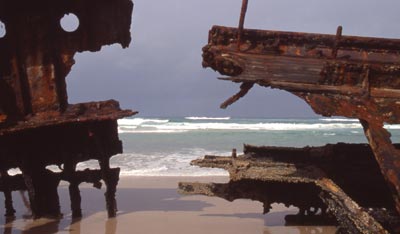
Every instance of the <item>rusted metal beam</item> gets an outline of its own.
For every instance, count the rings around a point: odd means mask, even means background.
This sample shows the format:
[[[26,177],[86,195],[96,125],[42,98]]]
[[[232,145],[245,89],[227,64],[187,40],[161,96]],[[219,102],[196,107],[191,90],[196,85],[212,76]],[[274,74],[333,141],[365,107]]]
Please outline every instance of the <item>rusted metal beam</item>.
[[[230,98],[228,99],[223,103],[222,103],[220,107],[223,109],[226,109],[227,107],[235,102],[246,95],[250,89],[254,86],[254,83],[243,83],[240,87],[240,91],[236,94]]]

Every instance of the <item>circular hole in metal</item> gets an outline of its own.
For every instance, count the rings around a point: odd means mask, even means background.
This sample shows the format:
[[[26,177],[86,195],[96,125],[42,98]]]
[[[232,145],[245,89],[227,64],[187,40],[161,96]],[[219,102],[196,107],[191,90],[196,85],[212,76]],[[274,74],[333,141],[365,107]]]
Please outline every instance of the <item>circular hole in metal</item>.
[[[60,23],[60,24],[64,31],[69,32],[73,32],[77,30],[79,26],[79,19],[75,14],[71,13],[67,13],[61,18]]]
[[[6,33],[6,28],[4,23],[0,20],[0,38],[1,38],[5,37]]]

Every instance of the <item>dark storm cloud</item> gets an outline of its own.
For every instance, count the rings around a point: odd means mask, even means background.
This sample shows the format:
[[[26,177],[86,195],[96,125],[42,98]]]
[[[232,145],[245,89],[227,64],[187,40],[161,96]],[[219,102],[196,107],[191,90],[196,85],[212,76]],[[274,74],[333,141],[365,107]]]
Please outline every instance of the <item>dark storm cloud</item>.
[[[231,95],[238,91],[238,84],[216,80],[219,74],[201,67],[201,49],[207,42],[208,30],[215,24],[230,26],[237,26],[241,0],[204,0],[200,1],[190,0],[134,0],[135,5],[131,29],[133,40],[129,48],[124,50],[118,45],[106,47],[99,53],[83,53],[76,56],[76,64],[67,79],[70,103],[94,100],[118,99],[123,107],[138,110],[144,116],[180,116],[197,115],[287,117],[302,117],[313,116],[311,109],[301,100],[286,92],[262,88],[255,88],[243,99],[226,110],[219,110],[218,105]],[[397,26],[400,16],[397,12],[400,2],[396,0],[379,1],[352,0],[250,0],[246,23],[246,27],[287,31],[297,31],[327,33],[334,34],[338,25],[344,26],[344,35],[355,35],[400,38],[400,31]]]

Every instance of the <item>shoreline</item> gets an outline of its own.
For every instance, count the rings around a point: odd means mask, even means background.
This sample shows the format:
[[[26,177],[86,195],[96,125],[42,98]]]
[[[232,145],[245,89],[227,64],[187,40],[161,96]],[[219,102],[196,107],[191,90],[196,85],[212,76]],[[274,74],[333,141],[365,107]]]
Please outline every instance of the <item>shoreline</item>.
[[[240,199],[230,202],[220,198],[195,195],[191,196],[182,196],[177,193],[178,182],[212,182],[223,183],[230,180],[225,176],[177,176],[121,176],[117,191],[118,214],[116,218],[108,219],[105,208],[104,193],[104,185],[100,192],[89,184],[82,184],[80,187],[82,199],[82,206],[83,218],[72,220],[69,204],[68,184],[64,183],[59,185],[59,194],[61,207],[64,217],[56,220],[46,219],[31,220],[22,218],[27,211],[23,205],[19,193],[13,193],[14,205],[17,211],[15,220],[4,225],[6,221],[3,215],[0,219],[0,226],[5,234],[35,234],[66,233],[70,234],[99,233],[113,234],[120,233],[162,233],[166,234],[187,233],[195,234],[206,233],[210,234],[225,233],[237,234],[241,233],[256,234],[275,234],[286,233],[290,234],[317,233],[332,234],[336,232],[336,227],[300,226],[294,226],[288,227],[284,226],[284,215],[297,213],[295,208],[287,208],[282,205],[277,204],[269,214],[263,215],[263,208],[262,203],[254,201]]]

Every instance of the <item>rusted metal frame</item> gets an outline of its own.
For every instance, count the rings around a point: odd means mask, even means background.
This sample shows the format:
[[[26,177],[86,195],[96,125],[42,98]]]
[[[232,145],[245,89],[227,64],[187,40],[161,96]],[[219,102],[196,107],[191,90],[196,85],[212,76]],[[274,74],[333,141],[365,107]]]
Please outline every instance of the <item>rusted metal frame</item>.
[[[20,142],[24,142],[26,148],[20,149],[20,151],[27,151],[27,157],[14,157],[19,161],[24,161],[28,160],[31,150],[37,152],[35,163],[28,163],[23,172],[26,179],[30,179],[31,183],[27,183],[28,191],[33,191],[30,195],[31,204],[41,203],[37,199],[36,193],[41,189],[46,190],[45,185],[38,185],[41,180],[46,181],[52,177],[68,181],[71,183],[70,189],[74,189],[71,194],[71,206],[74,217],[79,217],[81,212],[75,212],[80,209],[79,202],[73,194],[79,194],[78,185],[82,182],[91,182],[98,188],[103,173],[99,170],[72,171],[74,160],[84,161],[90,158],[104,157],[106,160],[112,155],[122,152],[121,142],[117,138],[116,120],[113,121],[104,121],[89,123],[85,122],[78,124],[56,126],[34,129],[37,131],[43,131],[42,135],[37,132],[37,135],[47,136],[48,140],[44,137],[36,139],[34,133],[24,134],[27,138],[19,138]],[[61,173],[55,173],[42,179],[41,175],[34,176],[34,171],[41,171],[37,168],[43,168],[50,164],[64,164],[64,171]],[[42,205],[32,205],[34,217],[49,216],[58,216],[54,213],[49,213],[46,207]],[[2,144],[1,151],[1,159],[7,154],[7,150],[3,149],[3,145],[9,141],[11,146],[18,143],[11,136],[18,137],[18,133],[10,134],[9,139],[5,136],[1,136]],[[119,169],[109,169],[108,174],[111,174],[115,181],[118,179]],[[111,182],[109,187],[115,191],[116,183]],[[51,144],[51,147],[40,147],[43,141],[47,144]],[[101,143],[91,144],[90,140],[101,140]],[[54,138],[52,136],[57,133],[62,136]],[[75,137],[76,139],[69,141],[69,136]],[[54,198],[48,200],[59,200],[55,195]],[[13,151],[10,155],[15,156]],[[36,161],[41,165],[36,165]],[[6,167],[11,165],[1,165]],[[46,197],[42,193],[41,197]],[[43,161],[43,165],[39,162]]]
[[[281,80],[272,77],[263,79],[259,78],[249,79],[246,76],[238,75],[231,77],[224,77],[219,79],[230,80],[234,82],[252,83],[257,83],[263,86],[268,86],[274,88],[284,89],[288,91],[297,92],[320,93],[322,92],[327,93],[349,95],[356,97],[389,98],[400,98],[400,90],[396,89],[376,87],[371,87],[370,80],[371,78],[370,65],[364,65],[360,74],[360,85],[330,85],[314,83],[306,83],[298,81],[294,82]],[[229,59],[230,63],[233,64],[240,60],[237,64],[243,63],[245,59],[245,54],[228,50],[226,51],[222,50],[218,53],[223,53],[224,55],[223,59]],[[225,72],[231,68],[220,68]],[[242,70],[240,67],[234,70]],[[249,56],[256,56],[254,55],[246,55]],[[299,62],[302,59],[298,58]],[[225,62],[221,62],[222,65]],[[222,70],[216,68],[220,71]]]
[[[25,130],[51,126],[58,126],[71,123],[77,122],[81,123],[95,121],[101,121],[108,120],[117,119],[134,115],[138,113],[137,111],[125,110],[121,110],[118,102],[114,100],[109,100],[107,101],[95,102],[83,103],[68,105],[68,108],[61,114],[56,113],[53,115],[49,114],[45,116],[34,116],[26,117],[26,121],[17,123],[17,124],[5,127],[6,128],[0,128],[0,136],[16,132]]]
[[[82,212],[80,204],[81,202],[81,198],[79,189],[79,185],[83,182],[89,183],[93,183],[93,186],[99,189],[101,188],[101,184],[102,174],[101,170],[91,170],[87,169],[83,171],[75,171],[71,172],[69,163],[66,163],[62,172],[54,173],[55,177],[59,178],[70,183],[69,189],[71,204],[72,218],[78,218],[82,217]],[[5,200],[6,216],[14,216],[15,211],[12,205],[12,200],[11,191],[22,191],[27,190],[32,192],[29,197],[31,202],[27,202],[25,205],[31,207],[33,206],[33,216],[37,218],[42,216],[43,211],[36,207],[37,202],[34,194],[35,192],[35,186],[33,181],[27,183],[27,180],[30,181],[31,176],[26,174],[17,174],[19,175],[4,177],[0,178],[0,190],[5,194]],[[112,168],[110,173],[115,175],[119,174],[119,168]],[[53,216],[58,216],[58,214],[53,214]]]
[[[307,92],[314,92],[318,93],[323,92],[330,92],[339,94],[352,95],[367,95],[367,97],[380,98],[384,97],[387,98],[400,98],[400,90],[398,89],[371,87],[370,82],[371,77],[370,72],[371,70],[370,65],[363,65],[363,72],[359,75],[363,77],[363,82],[358,85],[330,85],[314,83],[307,83],[298,81],[294,82],[290,81],[283,81],[276,78],[271,77],[266,79],[256,78],[253,80],[247,78],[240,75],[229,77],[218,78],[222,80],[227,80],[239,83],[240,82],[251,82],[258,83],[264,86],[270,86],[273,88],[277,88],[284,89],[288,91]],[[243,61],[246,56],[257,56],[255,55],[250,55],[243,53],[238,53],[233,51],[227,50],[228,51],[221,50],[220,52],[224,54],[224,58],[229,58],[229,60],[238,61]],[[298,58],[298,61],[301,62],[301,58]]]
[[[380,85],[379,77],[386,72],[389,77],[397,77],[396,72],[391,72],[392,67],[398,67],[398,61],[392,59],[398,55],[400,44],[400,40],[375,38],[367,38],[342,36],[339,29],[336,36],[325,35],[252,30],[245,30],[243,36],[252,44],[249,48],[238,53],[228,38],[233,38],[237,29],[221,27],[213,27],[209,43],[205,48],[204,66],[210,66],[224,74],[232,77],[223,79],[230,79],[235,82],[251,82],[266,86],[283,89],[294,93],[308,102],[316,112],[326,116],[337,115],[363,119],[370,124],[377,126],[374,134],[379,135],[383,122],[396,123],[400,122],[397,101],[400,97],[398,86],[392,86],[396,83]],[[300,81],[294,81],[270,77],[251,79],[245,75],[254,68],[246,66],[246,58],[257,58],[261,56],[292,56],[297,57],[285,45],[290,43],[300,48],[304,46],[312,49],[312,40],[317,40],[317,46],[331,49],[331,57],[312,57],[312,59],[328,60],[333,58],[332,62],[339,61],[346,63],[357,63],[363,66],[357,74],[360,78],[357,85],[328,85],[324,83],[318,83],[318,73],[314,84]],[[373,146],[377,160],[381,164],[382,172],[387,178],[392,177],[388,181],[393,189],[398,211],[400,211],[399,191],[400,181],[398,174],[398,166],[391,167],[383,164],[384,158],[396,165],[394,158],[399,157],[396,149],[391,153],[392,145],[389,137],[380,138],[381,145],[387,145],[385,153]],[[277,37],[281,45],[274,45],[275,50],[260,50],[259,44],[266,39],[276,42]],[[347,51],[362,50],[354,59],[338,56],[339,45],[341,51]],[[297,56],[298,63],[302,64],[302,59],[310,59],[305,52],[299,51],[301,55]],[[325,111],[326,104],[329,104],[330,111]],[[370,53],[375,53],[375,57],[368,55]],[[371,145],[375,139],[369,139]],[[389,173],[388,168],[395,169]]]
[[[107,208],[111,206],[108,204],[116,204],[115,197],[116,186],[115,182],[108,180],[104,180],[104,173],[103,169],[97,170],[87,169],[83,171],[74,171],[72,175],[65,170],[60,175],[62,179],[70,183],[69,189],[70,193],[71,202],[72,218],[78,218],[82,217],[82,213],[80,204],[81,202],[81,198],[79,189],[79,185],[83,182],[92,183],[94,188],[100,189],[102,186],[101,180],[103,179],[106,183],[107,187],[106,196]],[[113,178],[118,177],[120,169],[118,168],[109,168],[107,173],[113,177]],[[114,191],[114,198],[113,203],[109,203],[110,201],[107,195],[111,194],[112,197],[112,191]],[[109,217],[114,217],[114,209],[108,210]]]
[[[279,38],[279,45],[290,44],[297,46],[303,46],[307,44],[309,45],[305,49],[310,50],[317,48],[322,48],[329,49],[330,53],[328,57],[332,58],[332,50],[338,38],[339,38],[338,49],[343,50],[350,50],[369,53],[389,53],[400,50],[400,39],[394,39],[371,37],[364,37],[343,35],[339,37],[335,36],[337,35],[327,34],[279,31],[252,29],[243,29],[243,39],[247,40],[254,45],[265,41],[271,39],[270,43],[275,43],[277,38]],[[213,26],[209,33],[209,37],[208,46],[213,46],[230,47],[235,51],[236,44],[231,41],[232,38],[234,42],[236,40],[238,30],[237,28],[221,26]],[[264,53],[269,53],[272,51],[264,51]],[[242,52],[247,50],[241,50]]]
[[[76,171],[76,162],[93,157],[102,161],[108,161],[112,154],[122,152],[122,145],[118,139],[116,119],[136,114],[130,110],[121,110],[117,101],[97,102],[73,105],[68,105],[65,78],[74,63],[73,57],[76,52],[100,50],[103,45],[118,43],[124,48],[128,46],[131,40],[130,27],[133,4],[130,0],[87,0],[72,3],[64,0],[54,3],[42,0],[20,4],[7,0],[0,0],[0,17],[7,27],[7,35],[0,40],[1,57],[0,62],[0,78],[6,77],[0,81],[0,100],[0,113],[0,139],[5,141],[14,140],[9,145],[2,143],[0,150],[1,157],[5,157],[5,164],[0,167],[5,170],[15,167],[21,167],[24,184],[28,191],[34,217],[53,215],[60,215],[60,210],[57,189],[58,184],[61,178],[70,182],[71,207],[74,217],[81,216],[79,189],[78,185],[84,181],[92,182],[96,187],[100,187],[102,175],[108,186],[107,193],[114,196],[119,174],[119,168],[103,170]],[[65,32],[59,24],[61,17],[67,13],[75,13],[81,23],[75,32]],[[53,173],[47,170],[46,166],[53,163],[59,165],[64,164],[66,170],[61,173]],[[50,138],[45,141],[36,141],[35,133],[39,136],[57,135],[61,145]],[[55,134],[57,130],[71,135],[80,141]],[[93,139],[98,141],[100,137],[94,134],[102,135],[101,147],[93,145]],[[18,148],[18,143],[31,147],[25,151]],[[43,142],[54,143],[57,147],[47,145],[42,148]],[[30,154],[35,154],[35,161],[31,161]],[[69,148],[63,146],[73,140]],[[8,191],[5,187],[6,198],[8,203]],[[74,126],[73,130],[68,131],[68,126]],[[95,8],[87,6],[97,5]],[[114,121],[113,125],[108,121]]]

